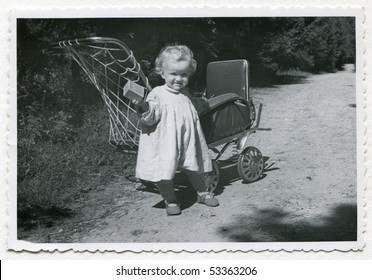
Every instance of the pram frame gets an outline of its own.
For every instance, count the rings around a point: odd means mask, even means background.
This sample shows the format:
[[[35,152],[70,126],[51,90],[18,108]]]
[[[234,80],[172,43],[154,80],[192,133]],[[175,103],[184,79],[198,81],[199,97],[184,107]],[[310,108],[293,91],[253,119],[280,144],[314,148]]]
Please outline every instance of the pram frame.
[[[207,65],[207,81],[209,75],[213,70],[213,66],[226,65],[231,62],[237,64],[243,71],[242,76],[237,79],[238,86],[233,83],[233,88],[241,89],[240,96],[236,93],[228,92],[229,88],[224,85],[226,93],[222,93],[218,89],[219,95],[215,96],[213,89],[208,88],[210,82],[215,89],[214,79],[211,79],[207,85],[207,94],[212,97],[209,101],[209,110],[216,108],[221,104],[231,102],[231,103],[238,102],[245,104],[250,109],[251,117],[251,121],[242,131],[208,143],[209,148],[216,154],[213,160],[216,164],[214,165],[213,176],[220,176],[221,170],[227,169],[237,165],[238,172],[243,181],[247,183],[254,182],[260,178],[264,167],[264,161],[261,152],[256,148],[252,146],[246,146],[249,136],[259,130],[267,130],[259,128],[263,104],[259,104],[257,115],[249,90],[249,65],[246,60],[227,60],[229,61],[212,62]],[[227,160],[219,160],[231,144],[234,145],[234,153],[239,155],[237,160],[234,160],[234,156]],[[217,178],[215,178],[210,191],[215,192],[219,182]],[[201,120],[208,111],[200,115]],[[222,72],[220,67],[216,72]],[[235,81],[229,81],[230,84]],[[220,101],[215,99],[220,99]]]

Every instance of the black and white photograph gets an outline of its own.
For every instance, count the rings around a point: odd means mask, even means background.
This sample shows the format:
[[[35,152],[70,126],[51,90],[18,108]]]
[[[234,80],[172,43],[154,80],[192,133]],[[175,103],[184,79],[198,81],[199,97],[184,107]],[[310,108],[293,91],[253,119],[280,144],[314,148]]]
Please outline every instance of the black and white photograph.
[[[360,19],[355,12],[329,13],[266,15],[261,11],[256,14],[237,13],[233,16],[213,13],[201,16],[185,15],[62,17],[54,14],[40,16],[23,14],[14,17],[13,44],[13,104],[17,146],[14,166],[13,225],[12,247],[17,248],[87,248],[114,249],[116,244],[123,250],[197,250],[304,249],[347,250],[360,248],[363,242],[361,235],[362,214],[361,195],[363,174],[361,114],[362,106],[360,34]]]

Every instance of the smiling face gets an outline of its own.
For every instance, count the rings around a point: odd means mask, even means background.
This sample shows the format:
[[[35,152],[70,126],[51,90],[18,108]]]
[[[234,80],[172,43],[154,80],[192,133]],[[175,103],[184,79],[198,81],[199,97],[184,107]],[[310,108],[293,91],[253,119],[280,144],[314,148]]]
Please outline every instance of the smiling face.
[[[171,59],[168,59],[164,61],[163,60],[161,77],[165,80],[166,85],[170,88],[175,90],[178,91],[187,86],[192,70],[191,63],[187,60],[176,61]]]

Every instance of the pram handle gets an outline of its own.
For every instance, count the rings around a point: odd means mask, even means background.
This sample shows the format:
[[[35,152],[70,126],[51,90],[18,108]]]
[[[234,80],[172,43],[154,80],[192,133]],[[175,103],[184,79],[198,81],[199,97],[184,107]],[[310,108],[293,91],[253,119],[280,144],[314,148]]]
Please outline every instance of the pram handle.
[[[209,100],[208,98],[208,110],[211,110],[221,105],[222,104],[232,101],[242,100],[246,101],[245,100],[235,93],[225,93],[225,94],[210,98]]]
[[[254,127],[255,131],[259,130],[260,131],[270,131],[273,129],[269,128],[260,128],[258,127],[260,123],[261,114],[263,106],[262,102],[261,104],[260,102],[259,109],[257,117],[256,126]]]
[[[258,127],[260,123],[261,116],[263,105],[261,102],[259,105],[259,107],[257,116],[255,128],[259,128]]]
[[[256,120],[256,125],[252,128],[248,129],[247,131],[249,134],[252,133],[256,132],[257,130],[262,131],[270,131],[273,129],[269,128],[261,128],[259,127],[260,123],[261,116],[263,105],[264,104],[260,103],[259,106],[258,112]]]
[[[250,134],[254,133],[259,130],[271,131],[271,128],[259,128],[261,116],[263,105],[261,102],[259,105],[256,121],[256,125],[253,127],[247,130],[246,131],[243,137],[240,138],[238,142],[237,147],[238,150],[242,150]]]

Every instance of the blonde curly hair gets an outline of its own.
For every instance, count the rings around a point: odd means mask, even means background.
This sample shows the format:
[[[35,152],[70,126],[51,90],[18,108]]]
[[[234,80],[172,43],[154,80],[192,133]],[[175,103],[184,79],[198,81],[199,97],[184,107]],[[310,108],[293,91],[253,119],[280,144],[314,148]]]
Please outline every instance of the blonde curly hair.
[[[191,70],[191,74],[195,73],[197,67],[197,63],[195,59],[193,57],[193,52],[187,46],[183,45],[180,45],[175,44],[171,45],[168,45],[163,48],[160,52],[158,56],[155,61],[155,72],[160,75],[161,75],[163,70],[162,68],[164,60],[183,61],[188,61],[190,62]]]

